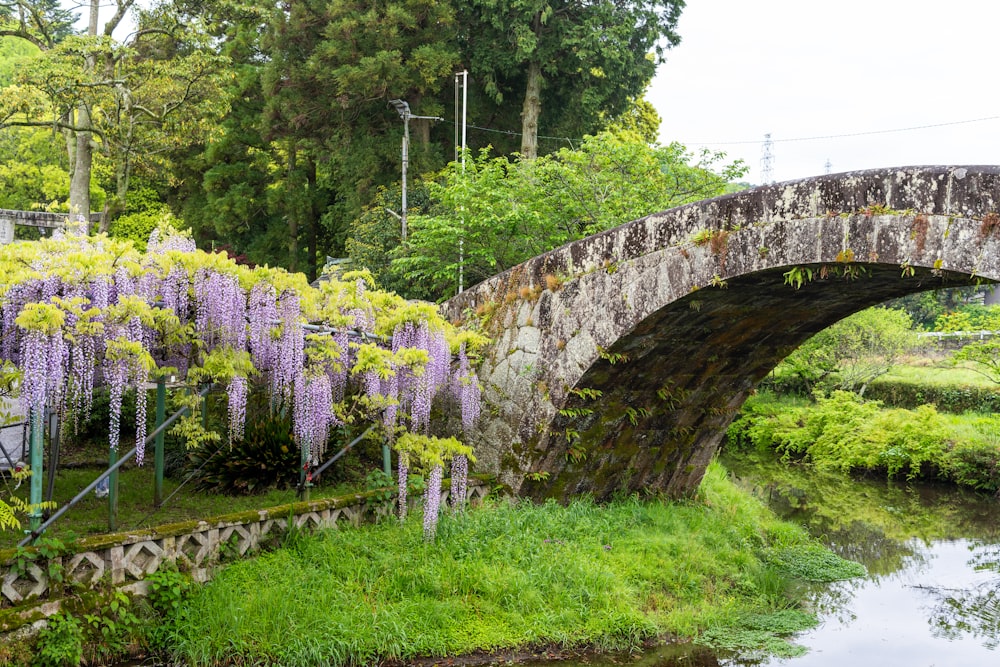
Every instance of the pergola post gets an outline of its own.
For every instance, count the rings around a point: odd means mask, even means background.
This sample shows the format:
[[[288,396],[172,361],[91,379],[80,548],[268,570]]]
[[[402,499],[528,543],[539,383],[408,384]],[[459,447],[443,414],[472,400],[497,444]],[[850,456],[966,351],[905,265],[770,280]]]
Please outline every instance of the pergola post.
[[[109,532],[116,532],[118,525],[118,468],[115,468],[109,475],[108,497],[109,505],[109,513],[108,522]],[[118,458],[117,448],[109,448],[109,467],[114,466]]]
[[[158,508],[163,504],[164,456],[164,430],[160,429],[165,419],[166,380],[163,376],[157,380],[156,389],[156,400],[155,423],[154,429],[159,429],[154,439],[154,473],[155,477],[154,486],[154,506]]]
[[[29,514],[29,526],[32,531],[37,530],[41,523],[42,515],[41,503],[43,502],[43,416],[39,408],[31,408],[30,413],[30,441],[29,439],[31,472],[29,501],[31,508]]]

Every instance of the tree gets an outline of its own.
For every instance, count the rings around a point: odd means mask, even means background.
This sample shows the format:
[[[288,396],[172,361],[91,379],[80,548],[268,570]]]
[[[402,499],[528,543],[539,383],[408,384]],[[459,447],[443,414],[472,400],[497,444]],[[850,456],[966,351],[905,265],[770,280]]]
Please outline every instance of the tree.
[[[895,299],[887,303],[888,307],[904,310],[909,313],[917,327],[927,330],[945,330],[938,327],[937,321],[944,315],[961,311],[967,309],[970,299],[983,288],[972,286],[968,287],[956,287],[922,292]]]
[[[317,262],[317,239],[321,220],[326,232],[343,236],[348,224],[368,204],[378,188],[398,179],[402,123],[386,102],[391,99],[406,99],[416,115],[438,116],[443,110],[435,98],[451,75],[458,58],[453,43],[455,25],[453,5],[429,0],[396,0],[374,4],[354,0],[332,3],[316,0],[290,4],[275,15],[262,46],[268,60],[261,78],[266,101],[264,111],[265,139],[280,143],[287,225],[288,255],[295,261],[300,233],[308,235],[310,264]],[[444,163],[430,144],[430,126],[424,121],[411,122],[417,141],[411,156],[411,168],[417,173]]]
[[[460,265],[468,286],[553,248],[658,211],[720,194],[727,181],[743,173],[742,164],[722,165],[719,172],[713,171],[724,156],[707,152],[696,158],[679,144],[652,147],[635,134],[626,131],[606,132],[586,138],[578,150],[565,149],[534,160],[511,160],[506,157],[491,157],[486,150],[463,167],[453,163],[428,185],[433,204],[428,215],[411,216],[412,237],[393,262],[393,269],[424,287],[432,286],[439,299],[455,293]]]
[[[11,32],[41,47],[44,53],[27,63],[18,74],[18,85],[7,90],[8,110],[0,113],[0,126],[34,126],[57,127],[65,132],[70,165],[70,212],[81,214],[91,211],[90,193],[95,149],[114,166],[113,192],[104,221],[125,210],[129,180],[136,169],[154,170],[165,165],[167,153],[207,133],[226,102],[217,87],[224,60],[212,54],[212,46],[197,20],[174,12],[169,4],[136,12],[137,29],[124,44],[111,36],[133,7],[134,0],[116,0],[115,12],[99,31],[96,0],[91,1],[87,34],[54,41],[49,37],[59,25],[40,18]],[[23,11],[37,10],[36,3],[21,2]]]
[[[614,118],[625,112],[630,99],[638,98],[654,74],[665,50],[680,42],[675,28],[684,4],[682,0],[473,0],[457,5],[462,53],[474,78],[482,83],[489,98],[498,105],[521,99],[521,156],[529,160],[537,156],[539,127],[550,133],[561,132],[566,136],[581,136],[602,127],[601,117]]]
[[[15,37],[28,41],[40,49],[48,49],[72,33],[77,16],[70,11],[61,8],[58,0],[0,0],[0,37]]]
[[[867,309],[842,320],[813,336],[784,360],[776,371],[778,378],[786,374],[798,379],[790,384],[809,391],[819,384],[829,385],[834,389],[853,391],[862,396],[869,382],[888,372],[900,356],[912,347],[916,340],[909,315],[904,311],[880,307]]]

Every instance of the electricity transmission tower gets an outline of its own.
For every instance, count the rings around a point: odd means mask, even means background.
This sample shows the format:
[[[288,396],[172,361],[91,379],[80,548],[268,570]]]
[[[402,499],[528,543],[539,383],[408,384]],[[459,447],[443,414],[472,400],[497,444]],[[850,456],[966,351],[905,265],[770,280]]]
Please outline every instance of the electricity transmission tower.
[[[764,135],[764,142],[762,146],[761,169],[761,182],[766,185],[774,182],[773,177],[773,168],[774,156],[772,151],[773,145],[770,132]]]

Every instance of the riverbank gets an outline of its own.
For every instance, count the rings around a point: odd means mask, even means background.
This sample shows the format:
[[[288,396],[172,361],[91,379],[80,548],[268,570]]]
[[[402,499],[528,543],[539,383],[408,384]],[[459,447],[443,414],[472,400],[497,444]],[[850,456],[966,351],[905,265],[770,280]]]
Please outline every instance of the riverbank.
[[[1000,493],[1000,418],[993,414],[977,413],[949,414],[938,411],[934,405],[922,405],[913,410],[884,407],[880,401],[868,401],[851,392],[835,391],[828,396],[816,395],[812,400],[795,396],[783,396],[763,391],[748,399],[728,430],[726,450],[748,453],[756,449],[775,451],[784,461],[801,461],[811,464],[818,470],[874,474],[892,479],[945,481],[990,494]]]
[[[230,565],[209,584],[198,589],[160,624],[157,642],[172,660],[195,665],[245,664],[330,665],[389,663],[537,646],[567,649],[632,650],[647,642],[690,638],[718,647],[788,654],[796,651],[784,638],[815,623],[815,618],[800,607],[793,591],[798,580],[830,581],[860,574],[863,568],[833,556],[798,527],[778,520],[755,499],[728,482],[724,468],[712,465],[695,501],[679,503],[623,499],[601,507],[583,499],[567,507],[498,501],[464,515],[443,517],[435,543],[423,542],[419,520],[304,536],[279,550]]]

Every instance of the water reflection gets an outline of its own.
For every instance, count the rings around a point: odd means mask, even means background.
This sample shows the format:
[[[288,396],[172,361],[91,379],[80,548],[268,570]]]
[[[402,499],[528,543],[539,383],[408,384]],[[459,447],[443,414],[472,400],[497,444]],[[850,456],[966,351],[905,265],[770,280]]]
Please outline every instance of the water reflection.
[[[1000,646],[1000,578],[992,576],[988,581],[965,589],[926,588],[928,596],[937,600],[930,617],[931,630],[935,636],[953,640],[966,636],[974,637],[991,650]],[[967,561],[969,566],[981,573],[1000,573],[1000,545],[973,545],[971,558]]]
[[[998,657],[994,651],[1000,643],[1000,530],[995,519],[997,501],[954,490],[932,486],[900,487],[872,481],[854,480],[761,461],[727,461],[741,482],[784,517],[804,525],[840,555],[866,564],[868,577],[813,591],[809,600],[823,621],[817,629],[803,634],[798,641],[810,650],[804,657],[766,663],[799,667],[899,665],[969,665],[996,664]]]
[[[616,667],[620,666],[637,667],[721,667],[737,663],[722,661],[710,650],[688,644],[672,644],[655,648],[640,654],[609,655],[605,654],[591,655],[554,663],[564,667]],[[553,661],[530,661],[517,664],[522,667],[552,667]],[[739,663],[744,666],[753,663]]]

